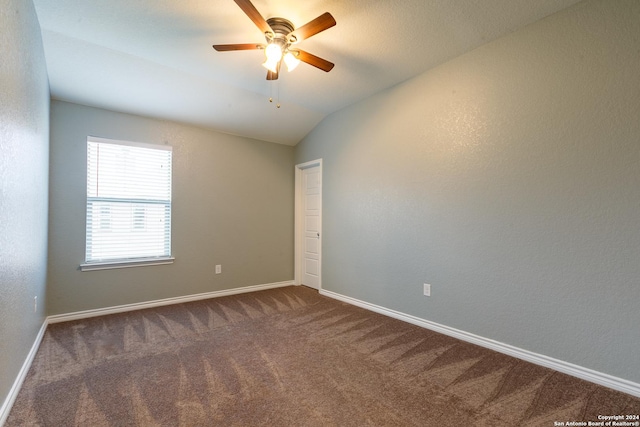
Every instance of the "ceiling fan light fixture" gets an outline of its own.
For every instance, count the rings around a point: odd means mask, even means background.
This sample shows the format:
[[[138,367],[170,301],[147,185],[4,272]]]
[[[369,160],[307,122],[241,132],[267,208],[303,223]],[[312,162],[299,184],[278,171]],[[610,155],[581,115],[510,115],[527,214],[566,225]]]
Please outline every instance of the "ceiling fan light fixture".
[[[279,61],[272,61],[268,59],[261,65],[264,67],[268,70],[274,73],[277,73],[278,71],[278,67]]]
[[[278,73],[278,65],[282,57],[282,47],[277,43],[269,43],[265,49],[265,53],[266,61],[261,65],[269,70],[274,73]]]
[[[265,50],[265,54],[267,62],[279,62],[282,57],[282,47],[277,43],[271,43],[269,44],[268,44]]]
[[[293,71],[299,64],[300,60],[295,57],[297,56],[290,51],[285,54],[283,59],[286,65],[289,72]]]
[[[271,61],[267,59],[267,60],[261,65],[270,71],[274,73],[277,73],[278,63],[278,61]]]

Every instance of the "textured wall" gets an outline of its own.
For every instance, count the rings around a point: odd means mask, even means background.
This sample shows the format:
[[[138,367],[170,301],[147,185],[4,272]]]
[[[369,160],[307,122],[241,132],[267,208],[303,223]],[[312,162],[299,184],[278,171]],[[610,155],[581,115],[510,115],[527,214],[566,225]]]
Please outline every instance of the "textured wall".
[[[233,288],[284,281],[293,279],[293,147],[257,141],[164,121],[160,121],[53,100],[51,115],[51,185],[48,300],[49,314],[56,314]],[[84,272],[77,269],[84,259],[86,194],[86,135],[151,143],[169,143],[173,148],[172,250],[176,259],[174,264],[168,265]],[[214,275],[215,264],[222,264],[222,274]]]
[[[323,157],[323,288],[640,383],[640,309],[640,226],[640,77],[640,3],[636,0],[601,0],[584,2],[462,56],[405,83],[331,115],[296,147],[296,164]],[[422,297],[422,283],[432,283],[432,298]]]
[[[49,89],[39,26],[31,0],[3,0],[0,9],[0,260],[0,408],[14,382],[44,320],[45,281],[46,276],[48,171]],[[34,295],[41,303],[34,314]]]

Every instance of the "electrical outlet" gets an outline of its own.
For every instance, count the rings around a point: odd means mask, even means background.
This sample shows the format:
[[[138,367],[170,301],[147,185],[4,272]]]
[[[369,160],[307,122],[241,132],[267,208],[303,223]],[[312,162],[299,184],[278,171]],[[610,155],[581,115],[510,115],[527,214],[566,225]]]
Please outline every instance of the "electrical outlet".
[[[37,296],[34,296],[34,313],[38,312],[37,311]]]
[[[221,274],[221,265],[216,265],[215,268],[215,274]]]
[[[431,296],[431,285],[425,283],[424,285],[424,289],[423,289],[425,297],[426,296]]]

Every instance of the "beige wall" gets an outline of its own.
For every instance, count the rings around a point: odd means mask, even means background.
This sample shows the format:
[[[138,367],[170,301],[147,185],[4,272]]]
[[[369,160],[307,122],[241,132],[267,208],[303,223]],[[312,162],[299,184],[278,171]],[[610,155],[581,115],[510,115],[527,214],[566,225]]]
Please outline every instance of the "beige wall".
[[[0,8],[0,143],[0,408],[3,404],[35,339],[44,319],[46,267],[47,261],[48,134],[49,128],[49,88],[39,25],[31,0],[6,0]],[[36,295],[40,304],[34,313],[34,299]],[[0,425],[4,413],[0,410]]]
[[[263,142],[169,122],[156,120],[53,100],[51,110],[50,238],[49,243],[48,314],[57,314],[261,284],[293,280],[293,147]],[[168,265],[85,272],[80,272],[77,267],[84,261],[86,190],[86,135],[150,143],[169,144],[173,147],[172,251],[176,259],[174,264]],[[216,264],[222,264],[222,274],[214,274]]]
[[[296,147],[296,164],[323,157],[323,287],[329,290],[639,383],[640,267],[640,3],[636,0],[593,0],[579,4],[475,50],[411,80],[329,116]],[[432,297],[422,297],[423,282],[432,284]]]

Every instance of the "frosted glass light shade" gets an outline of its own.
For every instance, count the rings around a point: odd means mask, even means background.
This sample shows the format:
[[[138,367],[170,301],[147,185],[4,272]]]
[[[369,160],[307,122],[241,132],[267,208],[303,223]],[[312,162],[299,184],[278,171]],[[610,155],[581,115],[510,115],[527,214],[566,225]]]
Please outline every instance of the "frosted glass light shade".
[[[293,71],[299,64],[300,62],[291,52],[287,52],[284,57],[284,61],[286,65],[289,72]]]
[[[271,43],[266,47],[265,52],[266,60],[262,65],[269,70],[275,73],[277,73],[278,64],[282,57],[282,51],[280,45],[273,43]]]

